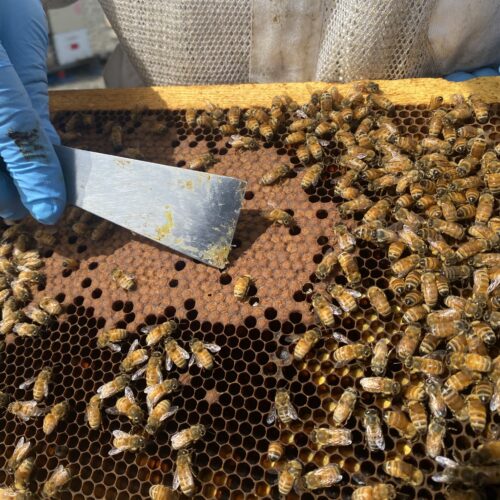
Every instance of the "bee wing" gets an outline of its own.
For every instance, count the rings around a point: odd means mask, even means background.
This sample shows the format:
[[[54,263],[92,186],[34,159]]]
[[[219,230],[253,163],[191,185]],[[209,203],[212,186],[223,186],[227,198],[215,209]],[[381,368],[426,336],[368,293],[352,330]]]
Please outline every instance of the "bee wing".
[[[179,489],[180,483],[178,471],[177,467],[176,469],[173,478],[172,489],[175,490]]]
[[[146,370],[146,366],[144,366],[138,370],[132,375],[131,380],[135,381],[136,380],[140,378],[145,372]]]
[[[298,334],[291,334],[289,335],[288,335],[282,339],[284,343],[290,344],[296,341],[297,341],[302,337]],[[286,352],[287,351],[282,351],[282,353]],[[281,353],[280,356],[281,358]]]
[[[15,455],[20,453],[22,447],[24,446],[25,440],[24,436],[21,436],[16,445],[13,453],[12,456],[16,456]],[[30,444],[29,440],[27,443],[28,445],[28,450],[30,446]]]
[[[375,443],[379,450],[384,451],[385,449],[385,439],[382,433],[376,438]]]
[[[299,118],[303,118],[301,119],[308,118],[308,116],[302,109],[298,109],[295,111],[295,115]]]
[[[500,285],[500,278],[496,278],[490,282],[487,292],[490,294]]]
[[[334,332],[336,331],[332,332],[332,335],[335,340],[340,343],[350,344],[354,343],[348,339],[347,336],[344,335],[338,332]]]
[[[160,417],[160,422],[162,422],[167,418],[171,416],[176,413],[179,408],[178,406],[171,406],[168,412],[167,412]]]
[[[196,356],[193,354],[190,359],[188,365],[190,367],[192,366],[196,359]]]
[[[228,142],[232,145],[235,142],[241,139],[241,135],[237,134],[235,135],[231,135],[231,140]]]
[[[115,415],[115,416],[120,414],[116,407],[105,408],[105,412],[110,415]]]
[[[331,305],[329,306],[332,311],[334,315],[339,316],[340,316],[344,313],[343,312],[341,308],[333,304],[329,304]]]
[[[271,405],[271,409],[266,419],[267,424],[271,424],[274,422],[275,422],[277,414],[276,413],[276,407],[274,403]]]
[[[127,433],[117,429],[118,430],[114,430],[112,433],[115,438],[126,438],[130,436],[131,435]]]
[[[182,357],[188,360],[190,357],[189,353],[184,349],[181,347],[179,347],[179,352]]]
[[[130,347],[128,352],[129,354],[137,349],[137,348],[139,344],[139,340],[137,339],[135,339],[132,343]]]
[[[27,380],[19,385],[19,389],[25,389],[30,386],[35,382],[36,378],[37,377],[33,377],[28,379]]]
[[[166,354],[165,365],[166,370],[169,371],[172,369],[173,364],[172,360],[168,354]]]
[[[130,387],[126,387],[124,390],[125,395],[130,402],[135,403],[135,398],[132,390]]]
[[[213,353],[218,353],[221,349],[221,347],[216,344],[212,344],[214,343],[210,344],[204,344],[204,347]]]
[[[153,329],[155,325],[149,325],[142,327],[139,331],[142,333],[147,334]]]
[[[122,452],[123,450],[113,447],[112,447],[108,454],[110,456],[116,455]]]
[[[318,139],[318,142],[321,146],[326,147],[330,144],[330,141],[322,139]]]
[[[290,403],[289,404],[287,410],[287,412],[290,418],[294,419],[292,420],[297,420],[299,419],[298,414],[294,406]]]
[[[356,298],[360,298],[362,295],[362,293],[356,290],[345,288],[346,292],[350,294],[352,296]]]
[[[490,401],[489,407],[492,412],[496,412],[500,407],[500,394],[499,392],[495,392],[492,397]]]
[[[441,466],[445,468],[451,467],[452,468],[457,467],[459,464],[453,460],[448,458],[449,457],[441,456],[436,456],[435,459],[437,463]]]
[[[144,393],[148,395],[158,386],[154,385],[153,386],[149,386],[144,389]]]
[[[121,347],[117,344],[109,342],[108,344],[107,344],[110,349],[115,352],[121,352]]]

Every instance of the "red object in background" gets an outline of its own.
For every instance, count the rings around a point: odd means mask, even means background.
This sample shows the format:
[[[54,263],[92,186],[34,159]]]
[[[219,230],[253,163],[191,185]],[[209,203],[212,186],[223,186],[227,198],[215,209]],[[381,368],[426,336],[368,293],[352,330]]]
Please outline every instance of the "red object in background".
[[[70,45],[70,49],[73,50],[75,50],[79,48],[79,44],[77,43],[73,43]]]

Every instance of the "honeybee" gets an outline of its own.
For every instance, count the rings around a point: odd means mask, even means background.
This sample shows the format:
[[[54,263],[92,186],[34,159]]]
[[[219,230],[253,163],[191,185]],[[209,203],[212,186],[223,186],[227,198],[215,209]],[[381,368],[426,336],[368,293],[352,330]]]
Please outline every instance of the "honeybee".
[[[421,275],[421,289],[425,304],[430,308],[435,307],[438,301],[438,291],[435,274],[430,272],[426,272]]]
[[[120,352],[121,348],[117,343],[127,338],[129,334],[126,329],[118,328],[113,328],[113,329],[101,331],[97,337],[97,346],[100,348],[108,347],[116,352]]]
[[[338,257],[338,261],[344,274],[351,285],[355,285],[359,284],[361,280],[361,276],[357,262],[356,257],[351,254],[347,252],[342,252]]]
[[[405,366],[410,369],[411,373],[421,372],[429,376],[437,376],[442,374],[445,369],[445,365],[443,361],[427,356],[421,357],[417,356],[408,357],[405,361]]]
[[[179,489],[185,496],[193,496],[196,488],[195,486],[194,477],[191,464],[192,463],[190,451],[183,449],[178,452],[176,462],[176,469],[174,475],[172,488],[175,490]]]
[[[95,395],[91,397],[91,398],[86,408],[86,415],[85,417],[88,424],[91,429],[96,430],[100,428],[102,423],[101,408],[101,399],[99,395]]]
[[[400,392],[401,388],[400,384],[392,379],[385,377],[364,377],[360,379],[360,384],[363,390],[370,393],[373,393],[396,396]]]
[[[428,225],[435,229],[439,232],[447,235],[455,239],[460,240],[465,236],[465,230],[462,225],[449,221],[444,221],[440,219],[430,219]]]
[[[331,446],[349,446],[352,442],[351,432],[349,429],[329,427],[315,427],[311,432],[310,436],[311,442],[318,446],[320,448]]]
[[[369,357],[372,353],[371,347],[366,344],[360,342],[358,343],[354,343],[348,340],[347,337],[342,336],[341,342],[342,341],[348,344],[347,345],[338,347],[333,353],[333,359],[337,362],[337,366],[341,366],[346,364],[354,360],[365,359]]]
[[[287,390],[283,389],[279,389],[276,391],[275,402],[271,405],[271,410],[266,420],[267,424],[272,424],[276,419],[283,424],[287,424],[294,420],[298,420],[298,415],[295,409],[290,400],[290,396]]]
[[[401,320],[405,323],[415,323],[420,321],[426,317],[430,311],[430,308],[425,304],[419,304],[421,305],[414,306],[406,310]]]
[[[284,451],[284,448],[282,444],[278,441],[274,441],[269,443],[269,445],[267,453],[267,457],[271,462],[275,462],[280,460],[283,455]]]
[[[178,450],[182,448],[186,448],[196,441],[202,438],[206,434],[206,429],[204,425],[198,424],[187,428],[172,435],[171,440],[171,445],[174,450]]]
[[[145,440],[141,435],[127,433],[120,430],[114,430],[112,434],[113,434],[113,446],[109,452],[109,457],[126,451],[131,451],[135,452],[139,451],[144,448],[145,444]]]
[[[500,253],[491,253],[489,254],[481,254],[473,256],[469,261],[470,264],[475,267],[495,267],[500,265]]]
[[[247,298],[250,288],[253,283],[253,278],[249,275],[244,275],[237,278],[235,282],[234,291],[234,295],[239,301],[243,301]]]
[[[328,488],[334,484],[340,482],[343,476],[338,465],[331,463],[306,473],[303,477],[303,481],[306,489],[311,490],[322,488]]]
[[[169,394],[179,389],[180,385],[177,379],[167,379],[154,386],[145,387],[147,388],[144,391],[147,396],[146,400],[148,408],[150,412],[160,399]]]
[[[111,128],[110,138],[112,146],[115,152],[120,152],[123,148],[123,130],[121,126],[117,124],[113,124]]]
[[[399,359],[403,361],[412,356],[416,350],[421,336],[421,328],[417,325],[413,325],[411,324],[406,327],[400,340],[396,348],[396,353]]]
[[[391,314],[392,311],[391,306],[384,292],[378,287],[374,286],[367,289],[367,295],[369,299],[372,306],[375,310],[379,316],[385,317]]]
[[[436,417],[440,417],[444,418],[446,415],[446,405],[442,393],[440,384],[436,378],[429,377],[426,382],[426,390],[429,397],[429,407],[432,414]]]
[[[477,395],[482,403],[486,405],[490,402],[494,392],[494,384],[490,379],[486,378],[482,378],[481,380],[477,381],[472,390],[472,393]]]
[[[122,270],[118,268],[114,268],[111,273],[112,278],[116,283],[119,287],[127,291],[135,289],[137,285],[136,278],[134,274],[127,273]]]
[[[411,254],[413,255],[408,256],[396,261],[391,264],[391,269],[394,275],[398,277],[403,277],[407,275],[411,271],[419,264],[420,260],[419,256],[415,254]]]
[[[161,383],[163,380],[162,371],[161,373],[162,354],[159,352],[153,352],[150,357],[146,365],[141,368],[132,375],[131,379],[136,380],[145,373],[146,383],[147,386],[154,386]]]
[[[154,325],[145,327],[141,329],[141,332],[147,334],[146,339],[146,345],[150,347],[158,344],[162,340],[166,337],[170,336],[177,328],[177,323],[173,320],[169,320],[158,325]]]
[[[346,288],[340,285],[333,284],[328,286],[327,290],[330,294],[338,303],[344,312],[352,312],[358,309],[358,305],[356,299],[361,297],[361,293],[357,291]]]
[[[287,212],[281,209],[275,209],[262,212],[263,217],[269,221],[276,224],[281,225],[288,227],[294,227],[296,224],[294,218]]]
[[[466,399],[469,419],[472,430],[477,434],[482,433],[485,429],[487,417],[487,412],[486,407],[481,401],[477,394],[470,394]]]
[[[190,109],[186,109],[185,116],[186,122],[189,128],[193,129],[196,125],[196,117],[197,113],[196,110],[189,108]]]
[[[32,297],[31,291],[27,284],[23,282],[18,280],[11,281],[11,291],[12,295],[18,302],[23,303],[30,301]]]
[[[455,389],[449,386],[443,387],[442,395],[447,407],[448,407],[456,419],[460,421],[464,421],[468,419],[465,401]]]
[[[335,238],[341,252],[353,252],[356,244],[356,238],[352,235],[344,224],[339,224],[335,226],[334,231]]]
[[[26,441],[24,437],[20,437],[18,441],[12,454],[7,462],[7,470],[9,473],[13,473],[25,459],[28,455],[31,449],[31,441]]]
[[[440,296],[445,297],[450,294],[450,290],[448,282],[444,276],[437,274],[435,277],[437,289]]]
[[[163,400],[157,404],[154,408],[150,408],[147,423],[145,427],[145,431],[150,434],[155,434],[158,430],[164,420],[174,414],[178,410],[178,406],[172,406],[169,400]]]
[[[472,108],[478,122],[482,124],[487,122],[489,118],[489,106],[477,95],[471,94],[468,99],[469,104]]]
[[[409,440],[413,440],[417,434],[417,430],[413,424],[406,416],[403,412],[399,411],[386,411],[384,415],[384,420],[388,426],[396,429],[400,435],[402,437]]]
[[[489,346],[493,346],[496,342],[497,338],[495,333],[488,323],[475,321],[471,324],[472,332],[480,338],[485,344]]]
[[[190,346],[192,354],[193,354],[189,362],[190,367],[196,360],[196,365],[201,369],[210,370],[213,368],[214,362],[213,357],[211,353],[216,353],[220,351],[221,347],[216,344],[205,344],[201,341],[193,338],[190,342]]]
[[[429,425],[428,432],[426,438],[426,452],[429,457],[434,458],[442,454],[444,436],[446,432],[446,424],[444,419],[440,418],[433,418]]]
[[[421,471],[409,463],[403,461],[401,458],[397,457],[395,459],[391,460],[385,462],[383,466],[384,471],[390,476],[400,479],[406,482],[415,487],[420,485],[423,483],[424,477],[422,471]]]
[[[150,487],[149,491],[149,495],[152,500],[172,500],[177,498],[175,494],[172,489],[163,485],[158,484]]]
[[[475,465],[498,463],[500,459],[500,441],[494,440],[480,445],[477,449],[472,452],[471,457],[471,463]]]
[[[403,241],[399,240],[397,241],[392,241],[389,246],[387,250],[387,256],[390,261],[393,262],[400,259],[406,249],[406,245]]]
[[[376,107],[386,111],[390,114],[394,112],[395,106],[388,98],[380,94],[372,93],[368,95],[367,101]]]
[[[361,486],[355,489],[352,494],[351,500],[395,500],[397,495],[395,487],[391,484],[374,484],[376,485]]]
[[[434,324],[430,327],[431,332],[436,336],[442,338],[451,337],[457,335],[457,334],[466,332],[469,328],[468,324],[462,320],[450,320],[448,321],[438,322]]]
[[[123,359],[120,365],[120,370],[124,373],[128,373],[130,372],[139,365],[143,364],[147,360],[149,356],[147,350],[142,348],[138,349],[139,341],[137,338],[131,345],[128,352],[127,356]]]
[[[492,173],[489,173],[484,175],[484,183],[485,181],[487,187],[492,194],[498,194],[500,191],[500,172],[496,172]]]
[[[300,144],[306,142],[306,132],[303,130],[298,130],[300,131],[293,132],[286,136],[284,140],[285,144],[290,145],[295,145]]]
[[[227,119],[229,124],[235,127],[239,125],[241,117],[241,109],[237,106],[233,106],[228,110],[227,115]]]
[[[51,434],[56,428],[58,424],[66,419],[68,415],[70,409],[70,405],[67,401],[63,401],[53,406],[51,410],[45,416],[43,422],[43,430],[46,435]]]
[[[373,356],[371,362],[371,368],[372,372],[376,375],[383,375],[386,369],[389,353],[388,347],[390,343],[389,339],[381,338],[375,345],[373,349]]]
[[[468,370],[484,373],[490,372],[492,367],[492,361],[490,356],[473,353],[450,353],[447,360],[448,365],[451,370],[458,370],[465,368]]]
[[[301,185],[302,189],[306,190],[312,187],[317,185],[321,178],[324,168],[323,164],[317,163],[310,167],[305,171],[301,181]]]
[[[59,465],[45,483],[42,492],[44,497],[48,498],[52,498],[62,491],[68,484],[71,480],[73,476],[72,472],[70,468]]]
[[[295,360],[299,361],[303,359],[313,348],[317,344],[321,338],[321,331],[317,328],[313,328],[300,335],[291,335],[287,337],[286,341],[293,341],[297,340],[296,344],[293,351],[293,356]]]
[[[121,374],[115,378],[111,381],[101,386],[96,390],[101,400],[106,399],[115,395],[123,391],[128,385],[130,381],[130,376],[126,374]]]
[[[271,185],[284,178],[289,174],[291,170],[288,165],[281,164],[277,166],[262,176],[259,183],[266,186]]]
[[[433,137],[438,137],[443,129],[444,121],[444,116],[446,115],[446,111],[439,109],[433,113],[431,118],[429,122],[429,135]]]
[[[26,323],[25,322],[21,322],[15,324],[12,329],[13,332],[20,336],[25,337],[32,337],[37,336],[40,332],[40,328],[38,325]]]
[[[495,203],[495,199],[493,195],[489,192],[485,192],[480,195],[475,216],[475,222],[478,224],[486,224],[490,219],[492,215]]]
[[[219,121],[205,112],[202,112],[196,119],[196,123],[200,128],[211,130],[217,128],[219,125]]]
[[[224,124],[219,127],[220,132],[223,136],[227,136],[236,135],[237,131],[236,127],[230,124]]]
[[[381,420],[376,409],[368,409],[364,411],[363,421],[363,425],[366,431],[366,440],[368,447],[371,451],[375,451],[379,450],[384,451],[385,449],[385,440],[382,429],[381,424]]]
[[[353,214],[356,212],[363,212],[367,210],[374,204],[372,200],[362,193],[358,198],[342,203],[338,208],[341,215],[345,216]]]
[[[422,434],[427,431],[427,415],[424,404],[420,401],[414,400],[408,400],[410,401],[405,401],[404,406],[408,412],[411,422],[418,433]]]
[[[33,384],[33,399],[38,402],[40,402],[49,395],[49,384],[51,383],[53,375],[53,371],[51,367],[46,367],[41,370],[39,374],[35,377],[31,378],[27,380],[18,387],[21,389],[25,389]]]
[[[137,425],[141,423],[144,418],[144,414],[140,407],[137,403],[135,399],[132,391],[129,386],[124,389],[125,395],[117,400],[115,406],[110,408],[106,408],[106,413],[113,415],[124,415],[131,421],[133,425]]]
[[[327,327],[332,327],[334,324],[334,313],[337,313],[334,306],[320,293],[315,293],[312,297],[312,306],[316,314],[323,325]]]
[[[323,157],[323,147],[328,145],[328,141],[323,140],[319,139],[313,134],[307,134],[306,139],[306,144],[308,148],[310,154],[316,161],[320,161]]]
[[[37,406],[37,401],[31,400],[33,401],[15,401],[10,403],[7,408],[7,411],[15,416],[20,420],[26,422],[31,419],[35,418],[44,414],[44,410]]]
[[[307,145],[303,144],[300,144],[297,149],[296,154],[298,158],[302,164],[307,164],[310,160],[310,154]],[[303,188],[306,189],[308,188]]]
[[[336,426],[340,426],[344,424],[351,416],[357,401],[358,395],[357,391],[352,388],[347,388],[342,394],[334,409],[332,417],[333,421]]]
[[[166,363],[165,364],[167,371],[171,371],[173,364],[179,369],[183,369],[187,367],[188,361],[190,357],[188,352],[184,348],[180,347],[176,340],[171,337],[168,337],[164,344],[165,348]]]
[[[302,464],[297,460],[292,460],[285,463],[279,473],[278,486],[279,493],[282,495],[288,495],[291,491],[297,484],[299,480],[300,476],[302,472]]]
[[[192,170],[202,171],[206,170],[218,162],[218,161],[212,153],[204,153],[189,161],[188,168]]]

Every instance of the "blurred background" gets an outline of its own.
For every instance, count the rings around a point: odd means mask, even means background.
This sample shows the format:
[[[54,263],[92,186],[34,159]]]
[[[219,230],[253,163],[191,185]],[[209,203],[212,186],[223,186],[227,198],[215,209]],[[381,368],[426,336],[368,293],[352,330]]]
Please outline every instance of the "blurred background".
[[[81,89],[104,88],[104,81],[102,75],[104,64],[118,43],[117,38],[106,18],[97,0],[80,0],[67,7],[48,10],[50,37],[48,56],[48,66],[49,88],[54,89]]]

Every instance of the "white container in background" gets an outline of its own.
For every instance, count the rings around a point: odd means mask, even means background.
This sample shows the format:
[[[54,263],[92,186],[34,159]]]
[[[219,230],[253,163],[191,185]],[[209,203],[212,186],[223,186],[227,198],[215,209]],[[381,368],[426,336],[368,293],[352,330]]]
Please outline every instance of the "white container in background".
[[[53,34],[54,47],[58,62],[61,65],[66,65],[74,63],[80,60],[87,59],[93,56],[87,29],[80,29],[72,31]]]

